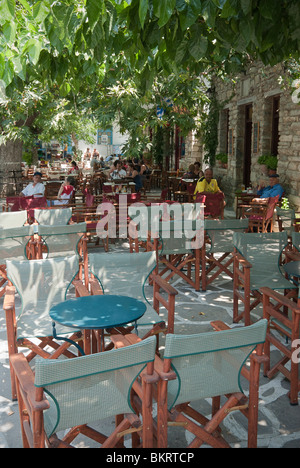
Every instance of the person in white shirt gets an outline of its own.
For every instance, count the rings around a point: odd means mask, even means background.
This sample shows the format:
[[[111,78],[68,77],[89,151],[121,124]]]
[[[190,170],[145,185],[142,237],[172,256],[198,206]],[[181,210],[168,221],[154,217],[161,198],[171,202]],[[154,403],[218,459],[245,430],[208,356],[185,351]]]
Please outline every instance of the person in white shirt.
[[[75,180],[72,176],[68,176],[66,180],[62,184],[60,188],[58,193],[57,200],[54,200],[53,205],[63,205],[68,204],[73,195],[73,193],[75,189]]]
[[[126,171],[122,168],[122,162],[120,161],[115,161],[110,171],[110,178],[113,179],[118,179],[125,178],[127,174],[126,175]]]
[[[45,191],[45,187],[43,183],[41,182],[42,174],[39,172],[35,172],[33,176],[33,182],[29,184],[21,191],[20,196],[44,196]]]

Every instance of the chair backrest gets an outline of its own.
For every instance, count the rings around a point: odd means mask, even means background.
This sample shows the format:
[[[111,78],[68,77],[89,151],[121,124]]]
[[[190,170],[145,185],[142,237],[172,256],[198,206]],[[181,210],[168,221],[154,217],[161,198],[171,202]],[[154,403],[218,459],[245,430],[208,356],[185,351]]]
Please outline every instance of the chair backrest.
[[[276,206],[276,213],[277,217],[278,225],[280,231],[285,230],[288,232],[288,235],[291,235],[291,232],[293,232],[295,228],[294,227],[294,222],[296,218],[295,210],[291,209],[285,209]]]
[[[20,227],[24,225],[27,221],[27,213],[26,209],[21,211],[11,212],[4,212],[0,213],[0,228],[4,229],[8,229],[16,227]]]
[[[296,250],[300,251],[300,232],[292,232],[292,243]]]
[[[206,195],[205,195],[201,193],[197,193],[196,196],[195,202],[198,203],[205,203],[206,199]]]
[[[7,260],[7,276],[16,288],[21,300],[21,307],[20,312],[17,316],[17,337],[46,336],[40,334],[44,326],[48,327],[49,335],[52,335],[51,320],[48,313],[51,307],[65,300],[68,289],[72,281],[78,272],[78,257],[74,255],[67,258],[61,258],[25,261]]]
[[[162,201],[166,200],[168,195],[168,188],[163,188],[165,189],[162,189],[161,193],[160,198]]]
[[[268,220],[272,218],[274,213],[275,207],[279,200],[279,195],[275,196],[277,197],[270,197],[268,201],[268,204],[266,212],[266,220]]]
[[[89,260],[90,272],[98,279],[105,294],[116,294],[134,297],[139,300],[145,301],[144,286],[148,277],[156,265],[156,252],[150,251],[151,252],[131,253],[90,253],[88,257]]]
[[[62,183],[61,181],[49,181],[46,183],[45,190],[45,196],[55,196],[57,195]]]
[[[73,253],[79,254],[78,245],[83,235],[86,231],[86,223],[84,222],[67,225],[38,225],[38,233],[43,239],[47,247],[48,251],[48,258],[56,256],[66,255],[75,254]]]
[[[71,219],[72,213],[72,208],[57,208],[53,209],[34,209],[34,217],[37,222],[42,225],[67,225]]]
[[[178,404],[215,396],[223,395],[242,391],[240,379],[241,375],[241,369],[249,356],[259,343],[264,343],[267,329],[267,320],[261,320],[256,323],[247,327],[230,329],[223,331],[203,333],[194,335],[179,335],[167,334],[164,357],[172,360],[172,367],[178,378],[168,382],[168,405],[169,409]]]
[[[160,221],[159,226],[159,234],[162,245],[162,250],[161,254],[163,255],[182,254],[191,253],[193,248],[192,241],[197,233],[197,247],[199,248],[203,245],[204,239],[204,229],[200,219],[183,219],[181,220]],[[191,223],[187,224],[188,220]]]
[[[14,259],[23,260],[27,259],[26,251],[26,247],[31,237],[34,233],[33,225],[27,225],[25,226],[16,227],[5,229],[0,229],[0,265],[4,265],[7,259]]]
[[[286,231],[281,232],[265,233],[234,233],[233,240],[234,245],[240,254],[252,264],[251,273],[251,277],[256,278],[257,281],[266,280],[279,273],[280,271],[280,260],[281,254],[288,242],[288,236]]]
[[[233,236],[234,232],[244,232],[248,229],[249,223],[249,219],[236,219],[220,220],[216,220],[204,219],[204,228],[206,233],[210,240],[211,244],[206,250],[212,253],[223,252],[221,253],[233,252],[234,248],[233,241]]]
[[[44,388],[54,405],[45,415],[44,426],[48,437],[56,432],[80,425],[104,419],[118,414],[131,413],[135,412],[131,405],[130,398],[131,387],[137,377],[149,362],[154,362],[156,341],[154,336],[131,346],[72,359],[62,360],[37,359],[35,371],[35,386]]]

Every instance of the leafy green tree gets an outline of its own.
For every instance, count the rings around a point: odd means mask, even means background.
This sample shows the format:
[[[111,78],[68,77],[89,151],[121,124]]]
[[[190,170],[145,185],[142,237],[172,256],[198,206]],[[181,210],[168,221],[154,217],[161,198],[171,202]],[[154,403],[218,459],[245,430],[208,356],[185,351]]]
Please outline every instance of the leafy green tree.
[[[125,92],[121,103],[128,106],[119,122],[129,129],[128,115],[137,122],[131,124],[133,142],[141,133],[140,125],[147,122],[142,112],[133,114],[133,109],[137,109],[136,101],[140,99],[140,107],[147,110],[149,90],[153,91],[153,85],[167,87],[163,77],[169,78],[170,86],[180,83],[180,76],[186,72],[191,80],[202,74],[217,73],[232,73],[239,70],[247,60],[260,58],[265,64],[273,64],[291,57],[299,59],[300,41],[299,29],[300,9],[299,0],[214,0],[55,0],[0,0],[0,108],[2,138],[0,148],[0,161],[3,166],[9,162],[13,165],[20,161],[23,143],[38,135],[42,127],[46,128],[47,118],[54,122],[54,115],[62,115],[63,108],[70,124],[83,118],[97,116],[98,91],[102,89],[104,95],[119,78],[121,88],[128,79],[130,70],[136,95],[131,105]],[[186,105],[187,112],[176,116],[182,128],[190,126],[188,117],[194,118],[194,110]],[[171,89],[163,94],[155,93],[155,99],[176,99]],[[163,122],[167,117],[172,120],[175,108],[183,109],[182,103],[177,102],[172,110],[167,108]],[[116,115],[111,104],[107,121]],[[51,100],[58,103],[58,108],[48,106]],[[64,127],[58,126],[57,132],[62,132]]]

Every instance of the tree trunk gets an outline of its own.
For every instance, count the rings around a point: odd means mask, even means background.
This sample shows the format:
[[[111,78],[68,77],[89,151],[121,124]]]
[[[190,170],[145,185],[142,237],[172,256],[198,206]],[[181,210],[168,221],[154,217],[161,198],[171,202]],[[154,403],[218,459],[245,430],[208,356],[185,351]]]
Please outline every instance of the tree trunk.
[[[21,166],[22,158],[22,152],[23,144],[21,140],[14,141],[9,141],[4,145],[0,145],[0,193],[2,197],[18,194],[22,189],[22,170]]]

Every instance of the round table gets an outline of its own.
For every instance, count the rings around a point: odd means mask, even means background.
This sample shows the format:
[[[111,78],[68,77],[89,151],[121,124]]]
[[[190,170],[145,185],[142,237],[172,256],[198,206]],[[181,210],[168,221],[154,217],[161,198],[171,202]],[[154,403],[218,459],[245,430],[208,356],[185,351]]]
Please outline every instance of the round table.
[[[53,336],[57,338],[55,327],[56,322],[64,326],[79,329],[86,331],[97,330],[101,330],[101,352],[103,347],[103,329],[112,328],[125,325],[131,323],[135,323],[135,329],[137,326],[136,321],[146,312],[146,304],[143,302],[131,297],[118,295],[96,295],[94,296],[86,296],[64,301],[56,305],[51,308],[49,314],[53,321]],[[85,352],[86,350],[86,342],[85,344]]]

